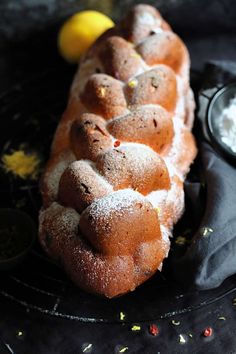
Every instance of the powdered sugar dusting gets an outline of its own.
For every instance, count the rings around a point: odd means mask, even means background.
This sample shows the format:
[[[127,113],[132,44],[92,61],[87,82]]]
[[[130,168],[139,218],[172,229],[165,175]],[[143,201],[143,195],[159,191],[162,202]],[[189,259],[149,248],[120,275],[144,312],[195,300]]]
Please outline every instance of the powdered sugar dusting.
[[[161,25],[161,20],[158,20],[159,23],[157,23],[155,22],[157,22],[157,20],[155,19],[153,15],[148,12],[145,12],[141,14],[138,18],[138,22],[143,25],[147,25],[151,26],[154,25],[156,23],[156,25]]]
[[[219,118],[219,133],[223,143],[227,145],[227,147],[231,149],[233,153],[236,153],[236,96],[230,100],[229,105],[225,108],[223,109],[222,113]]]
[[[160,190],[158,191],[154,191],[150,193],[146,196],[147,200],[150,201],[154,208],[158,209],[158,207],[159,207],[164,203],[167,198],[168,192],[167,190]]]
[[[112,193],[105,197],[92,203],[88,208],[90,214],[95,218],[101,218],[108,217],[112,212],[121,213],[125,213],[125,211],[133,209],[133,204],[137,201],[144,202],[145,198],[139,193],[131,189],[123,189],[125,190],[120,190]]]
[[[148,146],[143,144],[135,143],[123,143],[120,148],[120,150],[128,153],[130,158],[132,161],[132,169],[134,174],[142,174],[144,168],[148,165],[149,165],[149,169],[155,168],[154,167],[154,160],[159,156]]]
[[[163,225],[160,226],[161,229],[162,237],[165,243],[166,242],[168,245],[170,242],[170,238],[172,235],[171,231],[170,230],[170,229]],[[166,255],[167,257],[167,254]]]
[[[110,193],[114,190],[111,184],[100,174],[96,168],[96,164],[92,161],[86,159],[83,159],[76,161],[69,165],[71,171],[75,178],[77,177],[77,172],[79,168],[83,174],[83,183],[84,183],[89,186],[93,186],[98,188],[102,186],[105,189]],[[89,169],[87,168],[90,167],[91,169],[91,173],[92,171],[96,174],[91,174]]]
[[[112,181],[104,174],[105,178],[98,173],[96,166],[101,174],[103,172],[98,165],[90,161],[83,161],[91,166],[98,179],[98,184],[105,186],[109,189],[109,194],[92,202],[82,213],[88,213],[96,219],[102,220],[107,228],[112,224],[111,214],[115,213],[125,217],[127,212],[132,213],[135,202],[144,203],[150,202],[157,211],[161,225],[162,241],[164,245],[168,245],[173,225],[182,214],[184,207],[184,194],[181,182],[184,177],[178,162],[184,156],[183,145],[183,131],[192,127],[194,103],[192,97],[192,92],[189,86],[189,61],[187,51],[177,78],[177,102],[173,117],[174,129],[174,136],[170,150],[164,152],[162,157],[167,167],[171,182],[171,190],[154,190],[145,197],[131,188],[114,192],[112,187],[113,181],[119,181],[122,171],[133,181],[140,183],[148,177],[148,183],[152,183],[155,170],[160,160],[158,154],[147,145],[135,143],[125,143],[120,140],[117,146],[114,136],[112,140],[115,148],[99,155],[97,162],[111,151],[111,156],[107,158],[107,170],[112,169]],[[61,253],[69,273],[77,283],[90,289],[113,296],[118,294],[105,293],[111,289],[114,283],[123,281],[123,275],[131,281],[126,291],[134,289],[137,285],[134,280],[134,269],[129,257],[111,257],[107,260],[104,255],[96,253],[78,234],[78,227],[80,216],[74,209],[64,207],[54,201],[49,208],[40,212],[40,232],[51,232],[53,240],[60,246],[56,252]],[[89,77],[97,71],[104,72],[103,66],[94,51],[93,57],[88,56],[82,61],[71,88],[71,97],[74,96],[77,101]],[[46,172],[45,177],[50,194],[53,200],[57,197],[59,182],[62,174],[71,162],[77,160],[71,152],[66,156],[60,156],[53,167],[54,159],[50,169]],[[135,26],[145,29],[148,35],[148,30],[155,33],[161,33],[162,19],[155,15],[155,9],[151,13],[145,9],[135,20]],[[152,70],[155,66],[148,66],[141,57],[141,64],[138,71],[130,80],[136,80],[137,75],[148,70]],[[72,120],[68,123],[62,122],[59,129],[68,135],[71,126]],[[85,176],[86,183],[96,184],[91,179],[95,175],[91,172],[90,176]],[[119,152],[119,158],[112,155],[115,150]],[[135,46],[143,41],[137,38]],[[97,289],[98,283],[102,283],[101,290]],[[119,81],[123,87],[128,83]],[[70,237],[74,237],[75,243],[71,241]],[[138,108],[132,105],[132,111]],[[166,247],[166,257],[168,252],[168,247]],[[127,109],[127,114],[131,111]]]
[[[172,176],[174,175],[178,175],[182,180],[184,179],[184,175],[182,171],[177,167],[179,167],[177,161],[178,163],[179,158],[183,155],[183,149],[182,151],[183,144],[183,140],[182,133],[186,128],[183,120],[176,115],[173,118],[174,130],[175,134],[173,140],[171,148],[166,156],[162,157],[165,161]]]
[[[177,176],[173,177],[170,190],[166,191],[154,191],[145,197],[150,201],[154,208],[156,208],[159,216],[160,223],[162,224],[164,223],[169,225],[169,237],[171,234],[170,230],[171,230],[174,223],[181,217],[184,210],[184,192],[181,184],[176,182]]]
[[[185,96],[185,121],[184,119],[185,125],[190,132],[193,126],[195,115],[194,116],[196,106],[192,89],[189,87],[187,94]]]
[[[155,28],[151,31],[154,33],[158,34],[163,32],[163,29],[159,27]],[[161,26],[161,23],[160,24]]]
[[[143,144],[135,143],[122,143],[118,148],[112,149],[105,154],[98,163],[98,169],[109,181],[113,185],[115,189],[121,186],[126,187],[131,187],[143,193],[149,192],[153,187],[154,182],[153,179],[158,177],[162,178],[159,182],[155,180],[157,184],[162,185],[166,179],[166,166],[157,153],[149,147]]]
[[[40,223],[40,231],[42,232],[44,223],[47,226],[45,231],[50,233],[50,229],[53,230],[52,233],[55,237],[61,238],[63,234],[70,235],[77,234],[78,224],[79,224],[80,216],[75,210],[71,208],[67,208],[62,206],[56,202],[53,202],[50,207],[46,209],[41,211],[39,219]]]
[[[62,175],[65,170],[71,162],[75,161],[75,159],[76,159],[74,155],[70,150],[69,152],[63,153],[61,154],[55,162],[54,167],[53,165],[52,169],[48,169],[45,174],[44,179],[47,184],[50,196],[52,199],[56,199],[56,197],[58,192],[59,182]]]
[[[183,121],[184,121],[185,115],[186,114],[185,99],[186,92],[185,91],[185,84],[183,78],[177,75],[176,75],[178,98],[175,111],[175,116],[179,119]]]

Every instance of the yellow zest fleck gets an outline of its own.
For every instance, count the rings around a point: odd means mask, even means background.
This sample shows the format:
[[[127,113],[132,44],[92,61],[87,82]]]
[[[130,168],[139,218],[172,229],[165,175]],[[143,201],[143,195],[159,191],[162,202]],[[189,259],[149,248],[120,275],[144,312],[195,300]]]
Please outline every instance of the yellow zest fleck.
[[[120,312],[120,320],[123,321],[125,319],[126,315],[122,312]]]
[[[158,206],[156,209],[155,207],[156,212],[159,214],[160,214],[161,210],[160,206],[159,208]]]
[[[140,331],[141,330],[141,326],[137,325],[133,325],[131,329],[133,331]]]
[[[225,321],[226,319],[226,318],[222,316],[217,318],[220,320],[221,320]]]
[[[134,79],[134,80],[129,81],[128,84],[129,87],[132,88],[136,87],[138,84],[137,80]]]
[[[180,321],[178,321],[172,320],[171,323],[176,326],[180,325]]]
[[[99,96],[101,97],[105,97],[106,91],[106,90],[104,87],[100,87],[99,90]]]
[[[128,347],[124,347],[120,349],[119,352],[119,353],[123,353],[127,351],[128,349]]]
[[[186,238],[182,236],[178,236],[176,240],[175,241],[176,244],[181,245],[185,245],[187,241],[186,242]]]
[[[23,336],[23,332],[22,331],[18,331],[17,334],[18,338],[19,337]]]
[[[180,334],[179,337],[179,343],[184,344],[186,343],[186,340],[182,334]]]
[[[39,172],[40,159],[36,153],[27,154],[22,150],[17,150],[19,151],[15,151],[12,153],[3,155],[2,160],[4,169],[8,172],[10,172],[19,177],[23,179],[25,179],[29,177],[33,179],[36,179]]]
[[[137,59],[141,58],[140,54],[136,53],[134,53],[130,55],[132,56],[130,57],[137,58],[139,58]]]

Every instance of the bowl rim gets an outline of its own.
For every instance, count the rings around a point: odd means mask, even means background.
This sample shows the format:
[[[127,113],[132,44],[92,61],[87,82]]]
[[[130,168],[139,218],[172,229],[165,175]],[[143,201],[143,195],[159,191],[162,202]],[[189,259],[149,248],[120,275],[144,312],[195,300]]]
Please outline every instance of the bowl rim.
[[[236,81],[234,81],[230,83],[223,86],[216,91],[209,101],[207,108],[206,117],[206,123],[208,133],[211,140],[215,148],[220,152],[222,156],[232,161],[232,162],[236,162],[236,153],[232,152],[231,152],[229,151],[231,150],[226,148],[227,145],[225,144],[219,139],[215,137],[212,121],[212,110],[214,105],[218,98],[224,94],[227,90],[232,89],[232,86],[235,90],[235,96],[236,94]]]

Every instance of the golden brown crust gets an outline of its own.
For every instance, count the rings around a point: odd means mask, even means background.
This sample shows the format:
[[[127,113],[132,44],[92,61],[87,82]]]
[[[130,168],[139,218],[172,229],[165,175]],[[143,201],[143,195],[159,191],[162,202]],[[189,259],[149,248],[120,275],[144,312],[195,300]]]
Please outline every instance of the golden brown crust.
[[[163,19],[158,11],[154,8],[152,6],[140,4],[131,9],[129,13],[125,19],[121,23],[121,28],[126,39],[131,42],[138,43],[151,34],[155,28],[166,30],[171,30],[170,26]]]
[[[169,249],[169,239],[173,226],[182,215],[184,208],[183,181],[196,154],[196,145],[190,130],[193,123],[194,102],[189,84],[189,59],[187,50],[181,40],[175,35],[156,9],[146,5],[138,5],[133,8],[125,20],[99,38],[81,61],[80,68],[73,82],[68,106],[56,131],[52,147],[52,154],[46,168],[41,187],[43,199],[43,207],[40,214],[40,240],[47,253],[62,265],[76,284],[88,291],[109,297],[113,297],[133,290],[160,269]]]
[[[103,197],[107,195],[112,192],[112,187],[96,173],[88,162],[83,160],[73,162],[73,163],[68,166],[62,175],[60,179],[58,195],[58,199],[61,204],[75,209],[80,213],[87,207],[95,200]]]
[[[72,126],[70,136],[71,146],[74,153],[78,159],[88,159],[95,162],[99,154],[103,152],[112,147],[112,140],[106,128],[105,121],[102,117],[92,114],[84,113],[79,119],[75,120]]]
[[[135,106],[151,104],[157,104],[162,106],[168,111],[173,111],[176,105],[177,97],[177,87],[176,78],[174,73],[171,68],[164,65],[159,65],[154,68],[156,69],[149,70],[137,76],[136,76],[134,85],[130,83],[126,84],[125,91],[130,106]]]
[[[100,115],[107,119],[109,119],[115,116],[122,114],[126,111],[127,106],[123,91],[121,82],[115,79],[110,76],[103,74],[93,74],[88,80],[83,91],[80,96],[82,102],[88,110],[89,109],[92,113]]]
[[[57,199],[57,195],[61,176],[71,162],[75,161],[76,158],[73,153],[69,150],[65,150],[59,154],[53,156],[47,163],[45,167],[44,174],[40,181],[40,189],[42,197],[43,203],[43,207],[45,208],[49,207],[51,203]]]
[[[128,201],[123,198],[123,191],[118,191],[108,195],[103,202],[99,201],[92,203],[81,215],[79,226],[83,234],[88,240],[94,248],[97,251],[106,255],[123,256],[135,254],[134,253],[141,243],[162,238],[161,237],[160,228],[157,215],[150,202],[147,201],[137,193],[130,193]],[[123,200],[123,204],[118,208],[107,208],[107,212],[105,214],[99,210],[102,206],[106,208],[105,204],[115,203],[113,202],[116,197],[116,204]],[[141,219],[143,223],[139,223]]]
[[[144,195],[146,195],[154,190],[163,189],[169,189],[170,183],[169,174],[165,163],[161,157],[157,155],[154,151],[142,145],[133,145],[126,146],[109,150],[105,153],[100,155],[97,160],[96,167],[97,169],[113,187],[116,190],[128,188],[131,188],[138,191]]]
[[[113,36],[107,39],[103,44],[100,49],[98,56],[102,63],[107,74],[108,74],[119,80],[126,81],[131,77],[137,73],[142,64],[141,58],[133,48],[132,44],[128,42],[121,37]]]
[[[150,65],[164,64],[172,68],[175,72],[179,72],[181,68],[183,61],[186,57],[187,53],[186,49],[183,43],[177,35],[172,32],[161,32],[159,33],[155,33],[148,37],[137,46],[137,50],[147,64]]]
[[[173,124],[171,115],[163,108],[160,106],[144,106],[139,107],[135,110],[125,115],[115,118],[108,123],[107,128],[108,130],[116,139],[127,142],[134,142],[144,144],[149,146],[158,153],[161,153],[164,149],[167,150],[171,143],[174,135]]]

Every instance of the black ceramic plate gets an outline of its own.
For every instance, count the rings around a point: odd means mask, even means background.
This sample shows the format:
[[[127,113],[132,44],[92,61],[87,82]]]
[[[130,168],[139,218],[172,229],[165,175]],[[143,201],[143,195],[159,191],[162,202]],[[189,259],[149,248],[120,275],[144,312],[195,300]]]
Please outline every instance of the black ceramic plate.
[[[132,293],[112,300],[108,300],[88,294],[73,285],[66,276],[42,251],[39,245],[36,245],[27,260],[18,268],[10,273],[1,275],[0,293],[7,298],[20,305],[48,315],[86,322],[127,322],[132,323],[157,320],[171,317],[198,309],[218,300],[230,292],[234,292],[236,283],[234,278],[227,280],[224,286],[212,291],[196,292],[186,292],[179,286],[175,284],[168,273],[168,263],[164,268],[164,273],[159,273]],[[42,166],[47,159],[53,134],[66,103],[70,74],[59,75],[55,69],[44,73],[27,82],[18,85],[0,98],[0,117],[6,122],[0,133],[1,148],[2,154],[18,149],[22,143],[29,151],[36,151],[42,159]],[[30,214],[36,222],[41,203],[38,188],[38,180],[23,180],[7,173],[1,167],[0,199],[1,207],[19,207]],[[121,319],[121,312],[125,314],[125,318]]]

